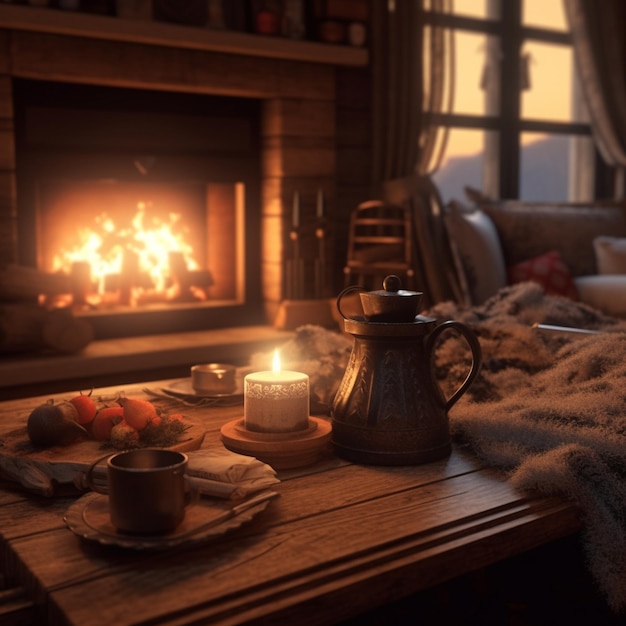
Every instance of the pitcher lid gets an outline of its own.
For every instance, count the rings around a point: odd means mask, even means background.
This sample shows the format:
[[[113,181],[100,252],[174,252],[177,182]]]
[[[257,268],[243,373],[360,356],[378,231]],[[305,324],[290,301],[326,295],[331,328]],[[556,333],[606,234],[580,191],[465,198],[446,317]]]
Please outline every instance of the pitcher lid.
[[[418,292],[401,289],[401,279],[396,275],[387,275],[383,281],[383,290],[376,290],[368,292],[369,294],[384,297],[394,297],[421,296],[423,292]]]
[[[346,287],[337,298],[337,310],[346,319],[350,318],[342,310],[341,305],[343,298],[351,293],[358,292],[364,316],[365,322],[386,323],[414,323],[423,294],[424,293],[401,289],[401,282],[399,277],[395,275],[388,275],[383,282],[384,290],[372,291],[366,291],[362,288],[357,286]]]
[[[388,275],[383,282],[384,290],[365,292],[361,292],[360,297],[365,317],[369,322],[402,323],[414,321],[423,293],[414,291],[402,290],[400,278],[395,275]]]

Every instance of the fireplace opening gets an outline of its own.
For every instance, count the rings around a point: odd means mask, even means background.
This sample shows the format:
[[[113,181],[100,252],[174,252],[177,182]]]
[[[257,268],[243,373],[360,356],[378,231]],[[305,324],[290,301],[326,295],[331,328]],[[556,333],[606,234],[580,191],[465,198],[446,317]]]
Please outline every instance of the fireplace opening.
[[[19,262],[68,277],[69,290],[53,304],[71,306],[75,315],[88,317],[97,338],[115,337],[264,323],[260,283],[260,149],[259,144],[260,104],[257,100],[16,79],[15,89]]]
[[[94,311],[168,303],[210,302],[214,306],[228,303],[239,304],[243,303],[243,258],[241,249],[243,213],[243,184],[207,183],[134,183],[115,181],[42,181],[38,187],[37,218],[38,266],[48,272],[63,273],[71,278],[72,292],[59,296],[78,311]]]

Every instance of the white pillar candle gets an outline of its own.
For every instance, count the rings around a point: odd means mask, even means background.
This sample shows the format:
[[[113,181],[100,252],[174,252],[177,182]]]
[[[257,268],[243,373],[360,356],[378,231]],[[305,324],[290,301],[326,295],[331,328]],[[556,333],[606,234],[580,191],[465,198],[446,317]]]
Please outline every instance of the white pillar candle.
[[[265,371],[248,374],[244,379],[244,418],[245,426],[249,431],[272,433],[280,433],[302,431],[308,428],[310,408],[309,391],[309,378],[307,374],[291,371],[281,371],[276,368],[272,371]]]

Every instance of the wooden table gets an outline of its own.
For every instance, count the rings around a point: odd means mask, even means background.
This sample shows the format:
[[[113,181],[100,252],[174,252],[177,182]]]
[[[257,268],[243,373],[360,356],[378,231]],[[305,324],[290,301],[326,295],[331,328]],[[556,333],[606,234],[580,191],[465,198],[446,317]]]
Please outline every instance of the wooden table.
[[[112,548],[80,539],[64,525],[63,516],[73,499],[36,497],[4,482],[0,491],[1,573],[10,589],[0,596],[24,590],[23,605],[35,615],[33,623],[89,626],[143,624],[239,624],[251,621],[278,624],[326,624],[339,622],[400,598],[573,533],[581,528],[577,511],[570,503],[517,492],[497,472],[481,466],[471,455],[456,448],[449,459],[413,467],[377,467],[352,464],[335,457],[330,449],[312,466],[279,472],[278,497],[248,524],[199,547],[151,553]],[[203,415],[207,430],[204,446],[220,446],[220,426],[242,414],[242,406],[224,408],[186,408],[183,412]],[[44,398],[34,398],[0,403],[0,422],[3,428],[25,423],[28,413]],[[125,394],[142,396],[141,386],[124,387]],[[6,624],[13,623],[7,610]]]

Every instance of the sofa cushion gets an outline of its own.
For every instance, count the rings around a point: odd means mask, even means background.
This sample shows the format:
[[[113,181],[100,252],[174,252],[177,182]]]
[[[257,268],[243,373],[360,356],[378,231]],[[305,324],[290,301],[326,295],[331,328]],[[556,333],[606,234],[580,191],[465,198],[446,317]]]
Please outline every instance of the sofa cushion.
[[[594,250],[595,250],[597,270],[599,274],[626,274],[626,238],[613,237],[607,236],[598,236],[593,241]]]
[[[581,301],[606,314],[619,317],[626,317],[626,274],[605,274],[601,275],[592,275],[574,278],[579,295]]]
[[[535,203],[510,200],[485,202],[479,205],[492,220],[500,237],[502,249],[507,265],[511,265],[556,249],[569,268],[573,276],[596,274],[596,262],[593,239],[601,235],[609,235],[619,237],[626,237],[626,205],[622,202],[598,202],[593,204]]]
[[[466,284],[470,304],[481,304],[507,284],[506,268],[497,232],[490,218],[481,210],[468,208],[459,203],[453,201],[446,207],[445,222],[453,253],[458,256],[458,264],[463,275],[461,282]]]
[[[534,281],[542,286],[546,294],[564,296],[574,300],[579,300],[577,288],[573,281],[570,271],[558,251],[550,251],[546,253],[512,265],[507,268],[508,279],[510,284],[528,281]]]

